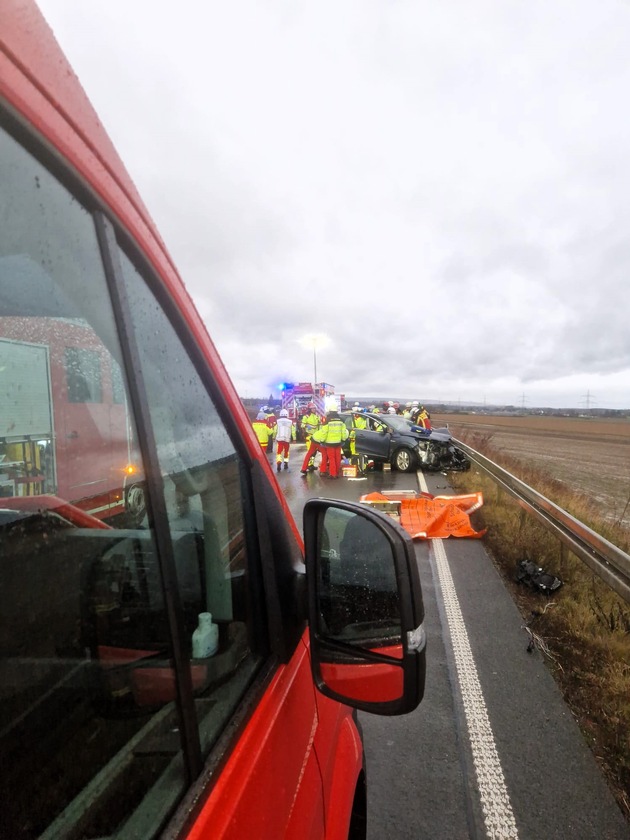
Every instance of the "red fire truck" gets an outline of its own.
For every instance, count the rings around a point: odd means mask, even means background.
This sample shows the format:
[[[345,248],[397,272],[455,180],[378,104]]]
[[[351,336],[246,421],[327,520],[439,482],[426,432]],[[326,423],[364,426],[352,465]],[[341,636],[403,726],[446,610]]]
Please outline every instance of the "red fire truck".
[[[316,413],[322,417],[333,408],[340,410],[344,399],[343,395],[335,395],[334,386],[324,383],[300,382],[296,383],[283,383],[281,387],[282,399],[282,408],[287,410],[290,417],[296,424],[298,439],[303,439],[300,423],[302,417],[308,413],[308,404],[314,404]]]
[[[125,511],[125,500],[130,500],[135,513],[139,514],[139,491],[132,488],[141,484],[137,471],[137,453],[134,448],[120,366],[91,329],[69,319],[9,317],[0,317],[0,379],[2,390],[0,405],[0,497],[50,494],[62,497],[98,519],[107,519]],[[4,269],[10,264],[18,271],[18,259],[4,259]]]
[[[362,740],[354,709],[385,715],[406,713],[417,706],[424,692],[426,638],[417,558],[411,538],[392,520],[359,503],[317,498],[304,505],[302,537],[218,353],[141,198],[34,0],[0,0],[0,166],[4,212],[0,232],[1,399],[8,393],[10,405],[1,411],[6,482],[12,497],[0,503],[0,734],[1,836],[23,840],[39,838],[131,838],[357,840],[366,834],[366,778]],[[137,442],[139,475],[143,476],[146,516],[135,525],[112,516],[106,523],[77,507],[79,502],[102,515],[118,485],[130,439]],[[21,464],[26,480],[27,497],[14,489]]]

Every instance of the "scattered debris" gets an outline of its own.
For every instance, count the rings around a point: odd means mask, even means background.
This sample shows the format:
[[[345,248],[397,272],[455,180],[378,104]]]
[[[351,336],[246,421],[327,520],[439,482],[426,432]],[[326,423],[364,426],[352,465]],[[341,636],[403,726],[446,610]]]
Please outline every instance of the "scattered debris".
[[[529,641],[526,651],[531,654],[534,650],[538,650],[549,659],[563,672],[563,669],[557,658],[551,652],[545,640],[531,629],[531,625],[550,608],[555,606],[555,602],[548,602],[542,611],[535,610],[531,612],[531,618],[523,627],[529,635]]]
[[[522,560],[518,565],[515,577],[516,581],[528,586],[535,591],[549,595],[558,589],[563,585],[563,581],[555,576],[546,572],[534,562],[526,560]]]

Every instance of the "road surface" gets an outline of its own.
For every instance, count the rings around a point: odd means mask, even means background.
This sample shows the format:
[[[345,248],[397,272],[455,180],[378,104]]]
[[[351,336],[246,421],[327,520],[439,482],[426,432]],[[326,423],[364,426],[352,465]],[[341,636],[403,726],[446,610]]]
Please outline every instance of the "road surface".
[[[448,539],[416,542],[416,550],[423,588],[428,640],[426,693],[420,708],[408,716],[389,718],[361,714],[368,774],[368,837],[372,840],[457,840],[467,838],[629,840],[630,829],[539,652],[529,653],[524,622],[479,539]],[[304,445],[292,447],[292,464],[277,477],[300,528],[304,501],[314,496],[356,500],[367,491],[393,489],[427,489],[434,494],[452,494],[446,475],[404,474],[388,471],[370,474],[362,480],[328,480],[313,472],[303,478],[299,471]]]

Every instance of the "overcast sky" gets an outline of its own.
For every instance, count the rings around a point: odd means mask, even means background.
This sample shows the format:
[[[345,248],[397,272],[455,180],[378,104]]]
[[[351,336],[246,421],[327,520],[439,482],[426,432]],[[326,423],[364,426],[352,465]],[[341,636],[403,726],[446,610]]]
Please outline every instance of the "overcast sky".
[[[535,406],[628,408],[630,397],[630,3],[610,0],[265,0],[170,0],[40,0],[39,4],[95,106],[152,215],[242,397],[267,396],[281,381],[310,381],[314,375],[313,336],[317,336],[317,379],[334,385],[338,393]]]

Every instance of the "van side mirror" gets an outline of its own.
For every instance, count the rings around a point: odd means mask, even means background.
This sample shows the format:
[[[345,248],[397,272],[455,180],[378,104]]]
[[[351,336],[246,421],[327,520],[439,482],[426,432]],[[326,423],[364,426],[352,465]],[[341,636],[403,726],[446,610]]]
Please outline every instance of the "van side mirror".
[[[417,560],[412,539],[393,519],[361,504],[336,500],[314,499],[307,502],[304,509],[305,556],[312,669],[316,686],[325,695],[361,710],[386,715],[404,714],[416,708],[423,696],[426,670],[425,656],[426,638],[423,624],[424,612]]]

